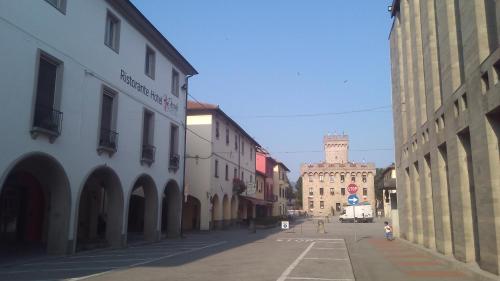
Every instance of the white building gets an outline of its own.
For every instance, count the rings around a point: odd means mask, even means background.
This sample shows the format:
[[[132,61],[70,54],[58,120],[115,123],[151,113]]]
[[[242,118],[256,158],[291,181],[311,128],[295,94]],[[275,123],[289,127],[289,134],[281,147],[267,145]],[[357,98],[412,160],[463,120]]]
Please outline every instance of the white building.
[[[79,0],[58,0],[24,1],[0,1],[0,65],[5,66],[0,69],[0,129],[3,133],[1,138],[0,177],[0,243],[15,246],[15,242],[29,242],[45,248],[47,252],[59,254],[103,246],[119,247],[125,245],[132,234],[140,233],[143,239],[152,241],[160,238],[162,233],[176,236],[180,230],[180,213],[183,181],[184,131],[187,78],[197,72],[142,14],[129,1]]]
[[[200,206],[197,208],[184,208],[184,225],[187,229],[194,228],[205,230],[224,227],[239,219],[245,219],[253,216],[253,210],[247,209],[248,204],[239,204],[240,193],[232,188],[241,181],[247,186],[255,186],[255,171],[256,147],[260,145],[216,105],[193,102],[188,102],[186,168],[186,182],[187,186],[186,197],[188,206]]]

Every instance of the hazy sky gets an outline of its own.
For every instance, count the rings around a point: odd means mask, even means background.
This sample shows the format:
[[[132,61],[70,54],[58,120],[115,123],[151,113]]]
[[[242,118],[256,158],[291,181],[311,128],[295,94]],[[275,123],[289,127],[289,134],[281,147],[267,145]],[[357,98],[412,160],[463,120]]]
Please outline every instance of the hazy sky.
[[[275,157],[286,164],[291,169],[290,180],[295,181],[299,175],[300,163],[323,161],[322,137],[329,132],[346,133],[350,138],[350,160],[373,162],[379,167],[387,166],[394,161],[391,102],[390,67],[388,35],[392,22],[387,9],[393,0],[251,0],[188,0],[176,1],[154,0],[131,0],[139,9],[201,74],[190,79],[190,94],[200,101],[217,104]],[[328,115],[322,113],[336,113],[362,110],[380,107],[375,111]],[[261,118],[266,115],[276,116],[272,118]],[[289,116],[313,114],[317,116]]]

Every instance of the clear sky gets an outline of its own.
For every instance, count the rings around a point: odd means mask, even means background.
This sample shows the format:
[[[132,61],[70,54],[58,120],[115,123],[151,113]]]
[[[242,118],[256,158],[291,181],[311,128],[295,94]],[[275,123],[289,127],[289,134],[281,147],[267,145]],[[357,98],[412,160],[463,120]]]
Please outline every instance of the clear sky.
[[[198,71],[199,75],[190,79],[190,94],[200,101],[217,104],[276,158],[285,163],[291,171],[289,178],[294,182],[298,177],[301,163],[319,162],[325,158],[322,152],[322,136],[330,132],[345,133],[350,137],[350,160],[373,162],[380,168],[394,162],[392,114],[390,107],[383,108],[368,112],[322,115],[322,113],[336,113],[391,106],[390,64],[388,36],[392,22],[387,9],[392,0],[208,0],[131,0],[137,7]],[[302,114],[319,114],[319,116],[301,117],[290,117]],[[286,116],[277,118],[256,118],[263,115]]]

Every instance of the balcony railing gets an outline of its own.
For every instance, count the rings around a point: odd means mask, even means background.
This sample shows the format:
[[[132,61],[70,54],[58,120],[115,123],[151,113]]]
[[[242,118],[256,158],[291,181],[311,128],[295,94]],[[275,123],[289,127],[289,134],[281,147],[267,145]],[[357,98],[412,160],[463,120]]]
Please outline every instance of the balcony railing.
[[[106,151],[112,153],[116,152],[117,148],[118,133],[115,131],[108,129],[101,129],[100,133],[98,150],[99,152]]]
[[[169,169],[176,170],[179,168],[179,164],[180,158],[179,154],[171,154],[169,160]]]
[[[147,163],[145,164],[151,165],[155,160],[155,155],[156,147],[152,145],[143,145],[142,148],[141,158],[141,162],[142,164]]]
[[[57,110],[50,107],[46,107],[38,105],[36,105],[35,109],[35,113],[33,122],[33,126],[31,130],[32,137],[36,138],[40,133],[44,134],[49,135],[51,142],[55,138],[61,134],[63,114],[62,112]]]

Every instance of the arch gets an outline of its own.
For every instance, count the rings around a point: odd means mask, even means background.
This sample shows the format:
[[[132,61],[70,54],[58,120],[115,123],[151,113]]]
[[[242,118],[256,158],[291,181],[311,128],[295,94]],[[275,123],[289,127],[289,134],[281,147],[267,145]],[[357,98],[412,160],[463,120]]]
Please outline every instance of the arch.
[[[23,248],[27,245],[32,245],[31,249],[39,251],[41,247],[47,254],[64,254],[72,250],[68,248],[69,226],[71,207],[71,192],[68,177],[63,167],[53,156],[40,152],[30,152],[16,159],[5,172],[2,176],[0,188],[0,244],[4,244],[7,248],[12,247],[16,249],[22,242]]]
[[[107,166],[99,166],[92,170],[84,181],[79,195],[78,206],[76,250],[78,251],[110,246],[115,248],[122,246],[122,228],[124,204],[124,199],[122,187],[120,180],[115,171]]]
[[[158,239],[157,234],[158,201],[157,187],[152,177],[146,174],[142,174],[137,177],[132,186],[128,198],[127,236],[128,241],[138,240],[155,241]]]
[[[212,198],[212,211],[211,215],[212,229],[216,229],[220,227],[221,219],[221,208],[219,199],[217,194],[214,194]]]
[[[178,183],[174,180],[170,180],[167,184],[162,195],[162,209],[161,226],[162,236],[170,238],[177,237],[180,235],[181,225],[180,227],[181,219],[181,213],[182,195],[179,188]]]
[[[238,203],[237,196],[233,195],[231,199],[231,218],[233,221],[238,219]]]
[[[223,198],[223,203],[222,201],[223,209],[223,226],[225,227],[229,225],[231,221],[231,208],[228,196],[226,193]]]
[[[200,230],[201,214],[201,203],[199,199],[189,194],[185,203],[184,201],[183,214],[183,222],[182,224],[183,230]]]

